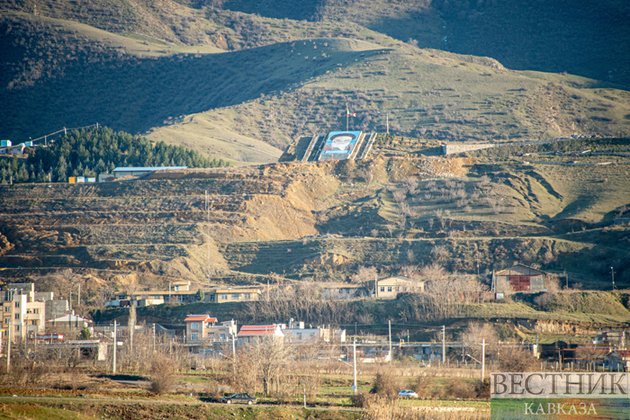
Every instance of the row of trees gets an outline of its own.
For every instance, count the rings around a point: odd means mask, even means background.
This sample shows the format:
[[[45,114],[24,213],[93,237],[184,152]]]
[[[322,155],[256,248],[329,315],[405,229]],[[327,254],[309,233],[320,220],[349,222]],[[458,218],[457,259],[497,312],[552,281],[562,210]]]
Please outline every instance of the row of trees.
[[[220,159],[209,159],[196,152],[180,146],[173,146],[160,142],[154,143],[144,137],[102,127],[89,128],[69,131],[66,135],[45,146],[39,146],[34,149],[34,153],[27,158],[7,157],[0,158],[0,182],[5,183],[11,180],[15,182],[65,182],[69,176],[95,176],[100,173],[111,172],[116,166],[169,166],[212,167],[227,166],[226,162]]]

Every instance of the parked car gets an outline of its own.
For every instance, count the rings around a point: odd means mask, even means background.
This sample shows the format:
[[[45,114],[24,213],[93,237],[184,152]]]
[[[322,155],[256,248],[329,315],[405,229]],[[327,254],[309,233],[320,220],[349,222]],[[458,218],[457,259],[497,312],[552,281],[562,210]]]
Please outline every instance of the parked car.
[[[418,394],[415,392],[411,390],[400,390],[398,394],[399,398],[418,398]]]
[[[234,403],[238,403],[251,405],[256,403],[256,398],[251,396],[247,393],[237,393],[235,394],[227,395],[221,398],[221,402],[229,404]]]

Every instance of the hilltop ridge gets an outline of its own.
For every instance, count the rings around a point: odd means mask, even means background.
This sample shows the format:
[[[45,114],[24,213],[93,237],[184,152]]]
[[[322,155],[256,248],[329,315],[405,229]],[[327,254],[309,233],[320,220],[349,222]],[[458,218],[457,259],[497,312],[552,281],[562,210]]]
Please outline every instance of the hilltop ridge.
[[[341,126],[346,103],[358,116],[350,122],[354,128],[383,132],[386,112],[390,114],[391,129],[397,134],[443,141],[507,141],[544,139],[572,136],[620,136],[630,131],[630,99],[627,90],[611,88],[611,79],[595,80],[571,75],[511,70],[495,59],[421,48],[404,36],[389,33],[378,26],[413,30],[411,23],[394,24],[396,17],[423,23],[416,9],[426,14],[447,6],[397,2],[378,20],[383,4],[376,2],[361,15],[361,2],[310,2],[305,10],[313,16],[286,14],[287,2],[227,2],[222,6],[200,2],[191,3],[100,0],[81,7],[70,1],[53,0],[39,3],[35,14],[32,2],[3,2],[0,23],[2,45],[0,101],[11,105],[0,124],[3,136],[17,139],[40,135],[63,126],[80,126],[98,121],[107,125],[187,147],[238,163],[276,161],[284,149],[299,137]],[[257,9],[268,7],[278,11],[278,16]],[[600,6],[605,10],[614,10],[612,1]],[[339,26],[341,16],[350,16],[351,20]],[[477,10],[471,4],[465,10]]]

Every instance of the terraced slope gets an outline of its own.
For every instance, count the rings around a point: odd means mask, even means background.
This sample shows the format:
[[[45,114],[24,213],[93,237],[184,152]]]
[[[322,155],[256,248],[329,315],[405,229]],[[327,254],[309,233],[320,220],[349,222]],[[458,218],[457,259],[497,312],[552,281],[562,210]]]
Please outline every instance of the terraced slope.
[[[630,206],[629,166],[630,143],[626,140],[576,140],[544,145],[498,147],[462,157],[399,156],[392,152],[409,140],[382,136],[376,143],[372,160],[338,162],[297,162],[242,168],[185,171],[153,175],[150,179],[90,185],[32,184],[0,187],[0,264],[3,278],[40,277],[69,267],[114,281],[136,274],[150,282],[159,283],[174,278],[188,278],[201,285],[210,282],[248,282],[281,276],[295,281],[311,277],[320,281],[343,280],[362,266],[376,266],[384,273],[396,273],[405,265],[438,263],[449,269],[473,273],[489,271],[519,261],[570,273],[572,280],[591,288],[609,287],[609,267],[614,265],[619,287],[630,285],[629,256],[630,231],[627,222]]]

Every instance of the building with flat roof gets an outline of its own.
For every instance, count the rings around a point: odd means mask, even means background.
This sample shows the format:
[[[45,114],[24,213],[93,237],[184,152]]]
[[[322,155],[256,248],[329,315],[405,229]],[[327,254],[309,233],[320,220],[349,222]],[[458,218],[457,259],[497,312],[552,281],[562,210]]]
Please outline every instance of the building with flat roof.
[[[187,169],[187,166],[159,166],[155,167],[118,167],[113,170],[113,174],[115,178],[120,178],[130,176],[139,177],[147,175],[154,172],[161,171],[178,170]]]
[[[270,339],[276,339],[283,340],[285,335],[280,324],[271,324],[269,325],[243,325],[240,329],[237,335],[239,344],[250,344],[255,343],[261,340]]]

